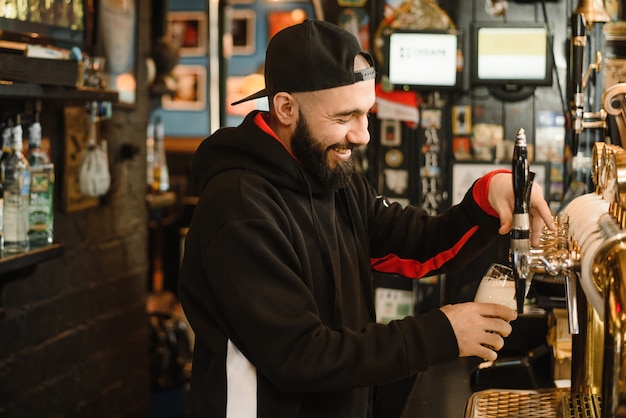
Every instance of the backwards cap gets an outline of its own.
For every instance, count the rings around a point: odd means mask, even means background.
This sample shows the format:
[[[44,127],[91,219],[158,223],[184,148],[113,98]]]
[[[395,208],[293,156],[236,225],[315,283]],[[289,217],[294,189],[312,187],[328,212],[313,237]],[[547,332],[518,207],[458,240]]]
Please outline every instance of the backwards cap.
[[[276,34],[270,41],[266,51],[265,70],[265,88],[245,98],[231,104],[235,105],[250,100],[272,95],[278,92],[296,92],[315,91],[347,85],[374,78],[375,74],[372,57],[361,49],[357,39],[349,32],[336,25],[324,21],[307,19],[302,23],[285,28]],[[359,54],[365,57],[372,67],[354,71],[354,57]]]

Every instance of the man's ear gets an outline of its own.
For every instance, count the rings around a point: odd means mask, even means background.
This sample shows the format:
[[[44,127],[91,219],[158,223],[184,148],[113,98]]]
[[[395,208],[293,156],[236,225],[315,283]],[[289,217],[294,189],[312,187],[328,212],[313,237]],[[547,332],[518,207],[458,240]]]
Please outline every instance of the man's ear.
[[[280,123],[286,126],[289,126],[297,122],[298,112],[298,105],[292,95],[286,92],[280,92],[275,94],[273,98],[274,112]]]

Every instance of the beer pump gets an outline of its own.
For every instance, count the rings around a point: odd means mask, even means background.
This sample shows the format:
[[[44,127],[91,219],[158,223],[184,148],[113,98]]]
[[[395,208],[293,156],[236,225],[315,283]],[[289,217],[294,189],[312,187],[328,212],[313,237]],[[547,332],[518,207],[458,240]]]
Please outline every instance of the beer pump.
[[[573,106],[571,110],[572,114],[572,142],[571,147],[572,155],[577,155],[579,143],[579,138],[583,128],[584,106],[584,58],[586,42],[586,22],[583,14],[576,13],[571,16],[571,28],[572,36],[570,44],[570,78],[572,82]]]
[[[522,314],[529,273],[530,241],[530,233],[529,202],[534,173],[530,172],[527,153],[527,145],[524,129],[520,128],[517,132],[512,161],[513,185],[515,200],[514,204],[513,225],[511,233],[511,252],[512,264],[516,285],[516,293],[517,311]]]
[[[527,143],[524,129],[520,128],[517,132],[512,161],[513,187],[515,197],[513,219],[513,226],[510,234],[511,240],[510,248],[512,267],[516,284],[516,300],[518,313],[522,313],[527,289],[530,287],[531,273],[550,274],[550,275],[565,274],[566,297],[570,330],[571,334],[577,334],[579,330],[577,316],[576,280],[572,276],[574,272],[571,261],[568,257],[567,252],[562,248],[549,252],[530,248],[530,195],[534,178],[534,173],[530,171],[527,153]],[[561,254],[564,250],[566,255]]]
[[[603,60],[601,51],[603,35],[602,24],[610,20],[608,14],[604,11],[601,0],[592,0],[581,2],[572,15],[570,20],[571,30],[569,70],[569,77],[571,84],[572,101],[570,109],[571,125],[571,134],[572,170],[576,181],[590,186],[588,175],[590,170],[591,156],[591,148],[595,142],[602,141],[601,131],[606,128],[606,113],[600,105],[603,82],[602,64]],[[592,42],[588,45],[588,35],[591,35]],[[590,76],[592,72],[596,73],[590,83]],[[596,130],[592,133],[588,130],[592,128]],[[596,110],[592,108],[595,104]]]

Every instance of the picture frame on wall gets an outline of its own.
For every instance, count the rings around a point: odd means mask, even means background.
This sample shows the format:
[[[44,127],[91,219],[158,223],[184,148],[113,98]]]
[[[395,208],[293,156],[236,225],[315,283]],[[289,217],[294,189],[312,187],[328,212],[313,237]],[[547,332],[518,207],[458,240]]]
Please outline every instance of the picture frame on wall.
[[[290,26],[301,23],[308,17],[306,10],[299,8],[298,9],[271,11],[267,13],[268,21],[268,40],[272,38],[277,33],[283,29]]]
[[[189,12],[169,12],[167,16],[167,37],[172,45],[178,48],[181,56],[199,56],[206,55],[207,51],[208,32],[207,21],[207,14],[203,11],[193,11]]]
[[[242,117],[246,116],[249,112],[259,108],[259,103],[264,103],[268,100],[265,98],[247,101],[233,106],[232,103],[250,95],[264,88],[265,87],[264,76],[258,73],[254,73],[246,76],[228,76],[226,80],[226,113],[230,116],[238,116]]]
[[[87,5],[84,1],[67,2],[67,1],[56,3],[48,1],[24,0],[20,2],[14,2],[5,1],[0,9],[0,27],[6,39],[16,38],[28,42],[26,38],[40,39],[45,40],[53,45],[63,48],[81,47],[83,49],[93,47],[93,36],[95,11],[92,4]]]
[[[207,70],[205,66],[201,65],[178,65],[173,69],[172,74],[176,82],[176,87],[173,95],[166,95],[162,96],[161,104],[163,109],[168,110],[188,110],[193,111],[202,110],[206,108],[207,80]]]
[[[230,12],[230,31],[232,39],[232,55],[253,55],[256,49],[256,12],[249,9],[232,9]]]

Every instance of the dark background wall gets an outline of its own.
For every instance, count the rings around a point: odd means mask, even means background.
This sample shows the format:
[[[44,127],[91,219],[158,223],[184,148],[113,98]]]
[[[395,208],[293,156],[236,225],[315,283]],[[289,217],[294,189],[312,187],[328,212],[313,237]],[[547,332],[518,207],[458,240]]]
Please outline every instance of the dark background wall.
[[[113,119],[102,123],[102,136],[108,140],[112,185],[99,207],[72,213],[62,213],[59,197],[57,201],[55,238],[64,245],[64,255],[60,258],[40,264],[33,273],[23,278],[0,276],[0,306],[6,310],[0,321],[0,417],[147,417],[150,394],[148,347],[148,325],[146,317],[147,235],[147,218],[145,202],[146,177],[145,154],[145,136],[148,111],[148,100],[145,65],[150,43],[150,0],[138,0],[137,103],[132,107],[114,107]],[[44,135],[51,138],[53,158],[57,161],[57,196],[61,197],[63,141],[63,104],[81,105],[85,103],[63,103],[59,101],[44,101],[42,115],[44,122]],[[142,151],[134,160],[121,160],[120,148],[123,143],[135,144]]]

